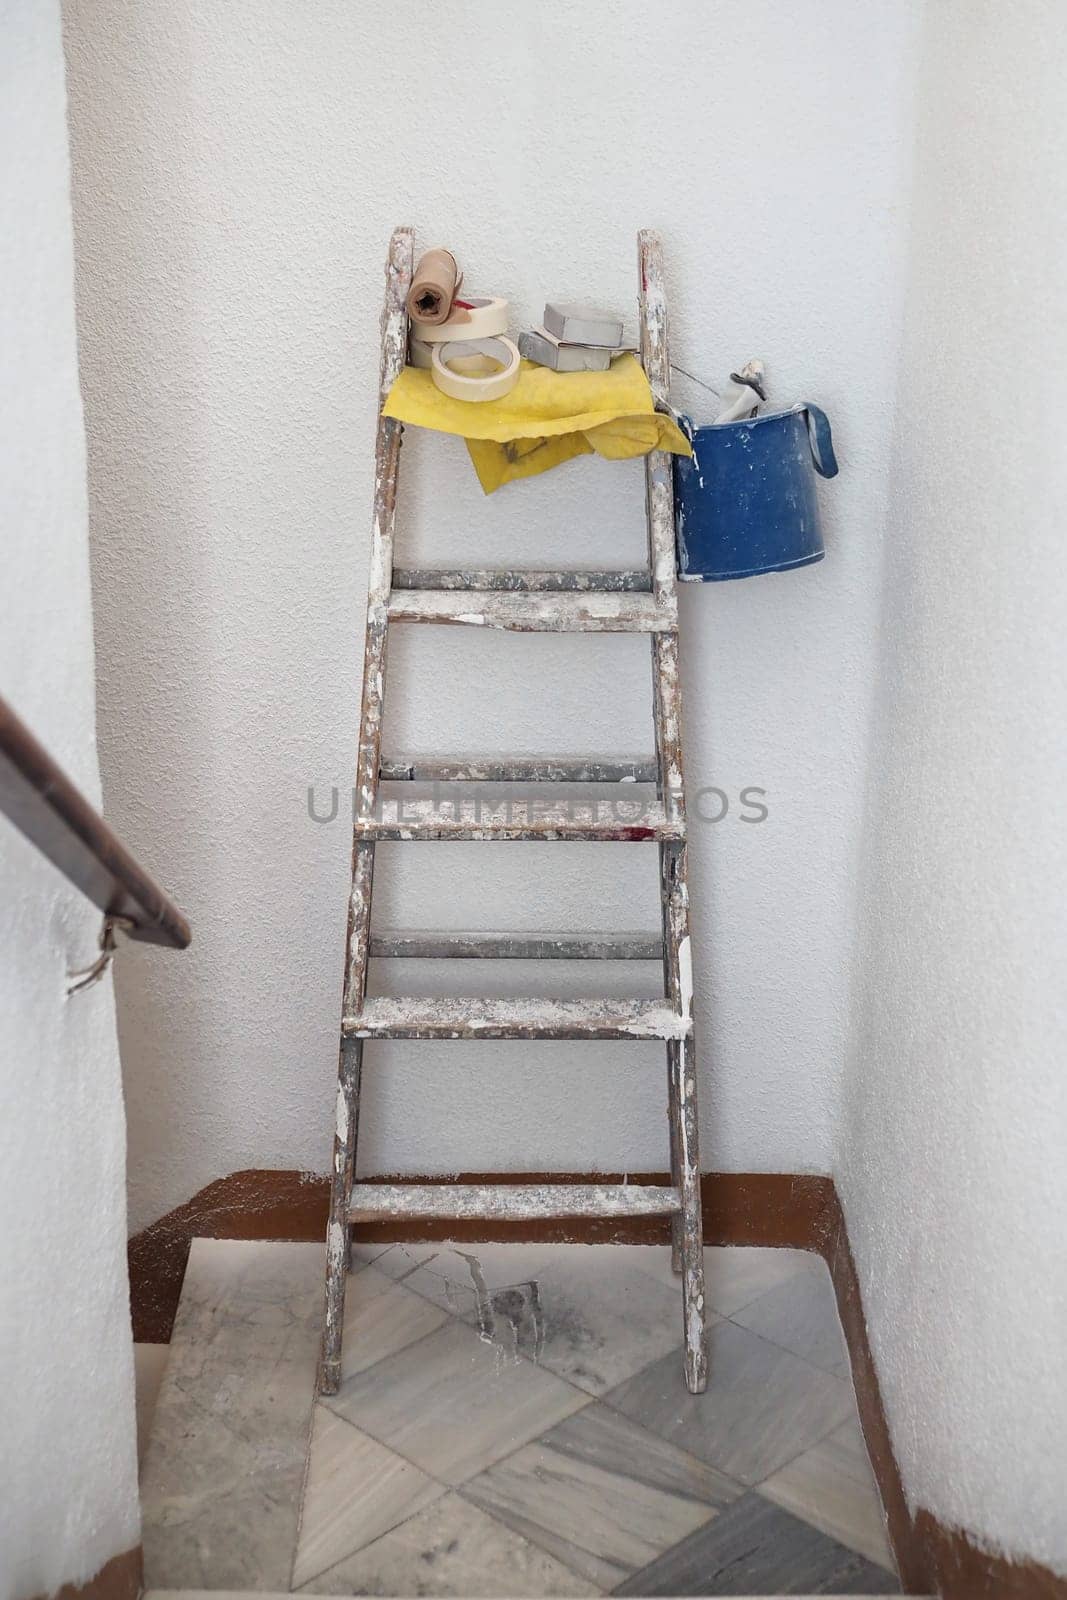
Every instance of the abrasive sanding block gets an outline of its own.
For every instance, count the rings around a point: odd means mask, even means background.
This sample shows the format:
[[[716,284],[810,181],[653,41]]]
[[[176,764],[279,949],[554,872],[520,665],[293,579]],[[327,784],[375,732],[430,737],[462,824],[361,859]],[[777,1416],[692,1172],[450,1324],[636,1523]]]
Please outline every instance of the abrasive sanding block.
[[[544,327],[520,334],[518,344],[520,354],[529,361],[557,372],[603,371],[608,369],[615,351],[611,348],[562,343],[550,335]]]
[[[587,304],[555,302],[548,302],[545,307],[544,329],[561,343],[598,346],[617,349],[623,344],[623,321],[617,314]]]

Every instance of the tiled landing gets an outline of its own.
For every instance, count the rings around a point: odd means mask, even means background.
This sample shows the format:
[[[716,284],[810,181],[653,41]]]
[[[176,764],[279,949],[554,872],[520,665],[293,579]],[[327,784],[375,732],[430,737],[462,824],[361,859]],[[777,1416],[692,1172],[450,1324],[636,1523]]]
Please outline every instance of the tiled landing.
[[[136,1398],[136,1420],[139,1465],[143,1461],[151,1431],[158,1397],[169,1354],[169,1346],[164,1344],[134,1343]]]
[[[197,1240],[193,1244],[141,1476],[142,1526],[146,1585],[170,1589],[289,1590],[313,1397],[321,1311],[324,1250],[314,1245]]]
[[[863,1445],[828,1273],[819,1259],[799,1252],[740,1249],[707,1251],[711,1381],[704,1397],[688,1396],[681,1376],[680,1295],[666,1248],[597,1246],[404,1246],[362,1251],[348,1288],[343,1380],[339,1395],[312,1405],[323,1253],[315,1246],[195,1242],[143,1477],[147,1580],[159,1589],[300,1590],[320,1595],[447,1596],[881,1594],[899,1592]],[[298,1530],[301,1472],[310,1421],[310,1450]]]

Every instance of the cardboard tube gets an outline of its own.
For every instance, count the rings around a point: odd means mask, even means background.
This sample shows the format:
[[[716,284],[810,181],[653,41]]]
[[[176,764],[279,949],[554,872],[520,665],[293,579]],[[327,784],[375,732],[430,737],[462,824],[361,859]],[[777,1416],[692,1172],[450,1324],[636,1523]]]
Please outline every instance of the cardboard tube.
[[[435,248],[423,254],[416,266],[407,300],[408,313],[413,320],[432,325],[444,322],[449,316],[456,290],[458,277],[457,263],[450,252],[442,248]]]

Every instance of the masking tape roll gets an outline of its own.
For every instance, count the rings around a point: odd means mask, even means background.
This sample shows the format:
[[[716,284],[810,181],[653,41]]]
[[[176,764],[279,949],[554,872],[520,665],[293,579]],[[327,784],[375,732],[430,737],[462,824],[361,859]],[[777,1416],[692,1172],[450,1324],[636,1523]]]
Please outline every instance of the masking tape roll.
[[[451,398],[468,401],[483,402],[498,399],[510,393],[518,381],[520,366],[519,350],[510,339],[492,337],[488,338],[454,340],[447,344],[433,344],[432,377],[436,387]],[[501,370],[482,375],[469,375],[451,368],[449,363],[453,361],[468,363],[472,357],[486,359],[500,363]]]
[[[429,370],[432,365],[432,357],[433,345],[416,336],[413,332],[409,339],[409,364],[417,369]]]
[[[466,355],[458,355],[451,364],[452,370],[463,374],[479,376],[495,374],[499,369],[500,361],[491,359],[483,354]],[[432,370],[432,358],[435,345],[412,335],[409,339],[408,352],[408,364],[414,368],[428,371]]]
[[[437,324],[428,324],[413,318],[411,322],[411,337],[427,343],[437,343],[460,339],[473,339],[498,336],[506,333],[509,319],[509,305],[506,299],[495,297],[475,299],[471,297],[466,302],[470,309],[454,306],[448,320]]]

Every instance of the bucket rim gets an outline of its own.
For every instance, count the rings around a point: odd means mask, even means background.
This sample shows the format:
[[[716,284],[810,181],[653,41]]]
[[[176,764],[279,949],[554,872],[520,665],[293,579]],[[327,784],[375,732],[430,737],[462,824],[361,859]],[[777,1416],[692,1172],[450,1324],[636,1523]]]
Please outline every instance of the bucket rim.
[[[744,418],[726,422],[696,425],[692,424],[691,419],[686,418],[690,425],[686,431],[691,439],[699,434],[743,428],[756,428],[766,423],[778,421],[789,416],[802,414],[808,410],[809,402],[799,402],[792,406],[779,411],[762,413],[753,418]]]

